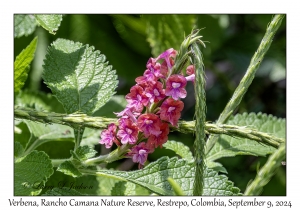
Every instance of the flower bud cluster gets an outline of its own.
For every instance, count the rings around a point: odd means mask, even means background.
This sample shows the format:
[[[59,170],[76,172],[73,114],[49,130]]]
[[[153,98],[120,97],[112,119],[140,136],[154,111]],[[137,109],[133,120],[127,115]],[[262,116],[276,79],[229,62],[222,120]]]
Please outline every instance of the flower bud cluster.
[[[185,89],[188,80],[194,82],[194,66],[188,66],[184,76],[183,72],[174,75],[172,67],[174,66],[177,51],[172,48],[162,53],[156,58],[150,58],[146,65],[147,68],[142,76],[136,78],[136,84],[131,88],[129,93],[125,96],[128,103],[125,109],[118,113],[114,113],[119,117],[118,126],[113,123],[108,126],[108,128],[102,131],[101,136],[100,144],[105,144],[106,149],[112,147],[113,143],[119,146],[128,144],[132,146],[126,156],[132,158],[133,162],[139,163],[139,167],[142,167],[146,161],[149,153],[153,152],[155,148],[160,147],[168,140],[169,128],[170,125],[177,127],[178,121],[181,115],[184,105],[180,99],[186,98],[187,93]]]

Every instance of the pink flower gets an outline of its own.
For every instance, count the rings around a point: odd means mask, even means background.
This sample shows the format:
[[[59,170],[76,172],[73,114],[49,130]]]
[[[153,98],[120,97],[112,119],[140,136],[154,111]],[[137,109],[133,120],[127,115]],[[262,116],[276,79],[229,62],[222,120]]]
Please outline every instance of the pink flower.
[[[161,106],[160,113],[160,117],[161,119],[171,123],[173,126],[177,126],[178,121],[181,115],[181,111],[183,110],[184,104],[183,102],[179,100],[177,101],[171,98],[169,98],[163,102]]]
[[[117,134],[117,137],[120,139],[122,144],[127,144],[127,143],[131,144],[135,144],[137,140],[138,136],[138,126],[137,128],[136,124],[132,123],[132,121],[126,118],[121,118],[119,121],[119,130]]]
[[[162,99],[165,98],[165,94],[163,88],[163,84],[161,82],[157,82],[153,84],[149,84],[147,88],[145,90],[145,94],[149,99],[150,103],[157,102]]]
[[[151,134],[154,135],[159,135],[160,133],[160,131],[161,121],[157,115],[150,113],[148,114],[143,114],[139,116],[138,121],[138,128],[144,133],[145,137],[149,137]]]
[[[166,83],[166,88],[165,92],[166,96],[170,96],[174,99],[177,100],[180,98],[185,98],[187,93],[185,89],[185,87],[187,83],[187,81],[185,77],[181,75],[177,74],[173,75],[171,75],[168,79]]]
[[[189,65],[186,69],[186,74],[190,76],[185,77],[187,81],[192,81],[194,84],[195,78],[195,70],[193,65]]]
[[[137,112],[135,112],[133,107],[126,107],[123,111],[119,112],[114,112],[114,115],[115,113],[117,117],[125,118],[129,118],[132,122],[136,123],[137,121],[136,117],[137,117],[141,114]]]
[[[140,86],[139,85],[135,85],[130,89],[130,93],[125,96],[126,99],[128,103],[127,107],[133,107],[134,109],[135,110],[133,111],[142,112],[143,109],[145,105],[146,107],[148,103],[148,98],[146,97],[144,93],[144,89]]]
[[[158,147],[159,145],[161,148],[163,144],[167,142],[168,138],[169,131],[169,127],[167,123],[162,123],[160,127],[160,134],[156,135],[150,135],[149,139],[148,137],[147,145],[148,147],[153,149]]]
[[[145,142],[143,142],[133,147],[131,150],[127,155],[131,157],[132,157],[133,162],[138,163],[139,163],[139,168],[141,168],[145,163],[147,159],[149,153],[153,152],[146,146]]]
[[[172,67],[172,66],[170,62],[170,57],[171,57],[175,58],[177,53],[177,51],[172,48],[171,48],[167,50],[158,56],[155,60],[156,61],[162,59],[164,59],[166,62],[169,69],[173,68]]]
[[[103,130],[101,133],[101,140],[98,142],[101,144],[105,144],[106,149],[107,148],[110,148],[112,145],[114,141],[117,145],[119,143],[117,139],[116,138],[116,132],[117,126],[113,123],[112,123],[108,125],[108,129]]]
[[[174,65],[174,61],[170,56],[169,61],[169,65],[171,65],[171,68],[168,68],[168,65],[165,59],[163,62],[162,62],[160,71],[163,76],[165,76],[162,78],[167,78],[169,71],[173,66]]]

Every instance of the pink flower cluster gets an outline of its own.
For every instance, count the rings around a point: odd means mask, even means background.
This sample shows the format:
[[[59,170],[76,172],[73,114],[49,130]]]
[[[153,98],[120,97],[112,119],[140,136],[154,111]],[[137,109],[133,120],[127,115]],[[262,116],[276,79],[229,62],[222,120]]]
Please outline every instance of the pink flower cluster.
[[[160,147],[167,141],[169,132],[169,124],[176,127],[184,106],[183,102],[179,100],[185,98],[187,94],[185,87],[188,81],[194,81],[194,68],[192,65],[187,67],[186,74],[190,76],[185,77],[182,72],[178,74],[172,74],[172,69],[177,52],[172,48],[164,52],[156,58],[150,58],[147,63],[147,68],[142,76],[136,78],[136,84],[130,89],[130,93],[125,96],[128,103],[126,107],[123,111],[116,113],[119,118],[118,122],[118,126],[113,123],[108,126],[108,128],[102,131],[101,136],[100,144],[105,144],[106,148],[110,148],[114,143],[118,146],[128,144],[133,145],[127,155],[132,158],[133,162],[139,163],[139,167],[143,166],[147,159],[149,153],[153,152],[155,148]]]

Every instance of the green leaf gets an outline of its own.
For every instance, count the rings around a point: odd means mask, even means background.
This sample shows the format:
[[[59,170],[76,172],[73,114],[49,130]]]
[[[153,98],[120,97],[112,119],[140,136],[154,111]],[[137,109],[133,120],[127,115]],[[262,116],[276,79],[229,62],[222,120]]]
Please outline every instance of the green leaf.
[[[148,26],[147,29],[147,40],[152,48],[152,52],[153,56],[157,56],[166,50],[170,48],[179,49],[181,43],[184,38],[184,34],[189,34],[192,30],[194,25],[196,22],[196,15],[178,15],[172,14],[174,15],[143,15],[142,18],[146,21]]]
[[[193,162],[194,160],[193,156],[189,148],[181,142],[173,141],[174,140],[169,140],[162,146],[173,151],[178,155],[184,159],[185,159],[189,162]]]
[[[82,176],[82,175],[79,170],[75,167],[71,161],[66,161],[62,163],[61,163],[57,169],[57,171],[59,171],[67,175],[69,175],[73,177],[78,177]]]
[[[235,187],[234,188],[233,182],[232,182],[227,179],[229,178],[224,175],[218,175],[218,173],[212,169],[208,169],[206,168],[204,175],[204,182],[203,195],[212,196],[221,196],[219,195],[226,196],[232,196],[241,195],[240,190],[239,188]]]
[[[16,159],[14,166],[14,194],[15,196],[38,195],[41,191],[47,179],[53,174],[53,170],[51,162],[47,154],[43,152],[34,151],[26,156],[22,158]]]
[[[15,100],[15,105],[19,105],[25,107],[32,108],[39,111],[43,111],[45,110],[50,112],[63,113],[64,113],[64,111],[63,107],[52,94],[39,91],[32,91],[26,90],[24,91],[20,91],[18,95]]]
[[[117,85],[117,77],[114,70],[112,70],[112,66],[108,65],[105,56],[98,51],[94,51],[94,47],[89,47],[89,46],[63,39],[57,39],[48,49],[44,63],[43,79],[52,92],[62,104],[67,113],[71,113],[79,111],[88,114],[92,114],[107,102],[115,92],[114,91]]]
[[[36,48],[37,44],[37,37],[35,37],[27,47],[17,56],[15,61],[14,64],[14,91],[15,93],[19,92],[24,85],[25,82],[28,76],[28,74],[30,67],[30,63],[32,62]]]
[[[206,161],[206,166],[209,168],[213,169],[215,171],[225,173],[227,174],[228,173],[226,169],[227,168],[224,168],[222,164],[218,162],[208,161],[207,163]]]
[[[147,165],[144,169],[135,171],[126,172],[120,171],[100,170],[96,172],[96,176],[110,177],[118,180],[127,181],[141,186],[157,194],[162,195],[174,195],[172,188],[168,181],[168,177],[171,177],[180,187],[185,195],[193,195],[193,185],[195,172],[195,168],[193,163],[189,163],[185,160],[174,157],[170,159],[167,157],[162,157],[156,161]],[[211,169],[206,169],[204,175],[204,182],[203,195],[236,195],[239,193],[239,189],[233,186],[232,182],[228,181],[227,177],[223,175],[219,175]]]
[[[14,37],[17,38],[18,38],[24,35],[27,36],[31,34],[35,31],[36,25],[36,20],[34,16],[35,15],[27,15],[15,14],[14,17]]]
[[[49,190],[45,193],[41,195],[43,196],[82,196],[85,194],[82,194],[79,192],[75,190],[67,188],[68,187],[65,187],[61,188],[54,188],[51,190]]]
[[[102,131],[103,130],[98,130],[87,128],[85,128],[85,129],[82,140],[81,139],[80,146],[84,146],[86,145],[92,147],[99,144],[99,138]]]
[[[15,159],[17,157],[23,156],[22,155],[24,151],[24,149],[21,143],[17,141],[15,141],[14,144],[14,155]]]
[[[70,127],[63,125],[58,124],[46,125],[39,123],[27,120],[22,120],[26,123],[31,134],[31,136],[26,146],[26,150],[33,147],[37,148],[40,145],[47,142],[52,141],[74,141],[74,135],[73,131]]]
[[[212,149],[207,156],[207,161],[213,161],[223,157],[232,157],[238,155],[246,155],[261,156],[265,156],[274,152],[275,150],[273,147],[264,145],[252,140],[241,138],[232,137],[225,135],[221,135],[218,140],[218,141]],[[257,114],[253,113],[244,113],[242,114],[238,114],[228,120],[227,124],[231,125],[246,126],[246,127],[270,134],[276,137],[285,138],[286,131],[286,127],[285,119],[277,118],[273,116],[260,113]]]
[[[116,185],[115,184],[119,182],[120,181],[112,178],[111,178],[103,176],[99,177],[97,177],[97,179],[99,183],[99,188],[97,192],[97,195],[112,195],[111,192],[112,188]]]
[[[114,196],[132,196],[139,195],[137,196],[149,195],[149,191],[146,189],[140,186],[130,182],[120,181],[122,182],[117,182],[114,186],[111,191],[111,195]]]
[[[81,161],[87,160],[88,159],[94,157],[97,152],[97,151],[94,150],[93,147],[85,145],[86,146],[81,146],[76,149],[75,153],[73,153],[73,157]],[[72,150],[71,152],[73,152]]]
[[[51,34],[55,35],[61,23],[62,19],[62,15],[44,14],[46,15],[35,15],[35,17],[39,25],[41,25],[44,29],[48,30]]]

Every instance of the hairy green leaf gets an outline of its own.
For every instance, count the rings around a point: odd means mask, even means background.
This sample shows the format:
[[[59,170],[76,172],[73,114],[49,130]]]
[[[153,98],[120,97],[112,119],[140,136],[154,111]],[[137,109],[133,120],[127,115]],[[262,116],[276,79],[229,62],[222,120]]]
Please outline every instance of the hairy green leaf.
[[[114,91],[117,85],[117,77],[114,70],[112,70],[112,66],[108,65],[105,56],[98,51],[94,51],[94,47],[90,47],[86,45],[63,39],[57,39],[48,49],[44,63],[44,67],[43,78],[48,87],[52,90],[53,93],[63,105],[66,112],[71,113],[78,111],[88,114],[92,114],[107,102],[115,92]]]
[[[153,56],[157,56],[169,48],[179,49],[181,43],[184,38],[184,34],[189,34],[193,27],[196,22],[196,15],[178,15],[174,14],[170,15],[143,15],[142,18],[146,21],[148,26],[147,29],[147,40],[152,48],[152,52]]]
[[[27,15],[19,14],[15,14],[14,17],[14,37],[17,38],[18,38],[24,35],[27,36],[31,34],[35,31],[36,25],[36,20],[34,16],[35,15]]]
[[[59,171],[67,175],[69,175],[73,177],[78,177],[82,176],[82,175],[78,169],[73,165],[71,161],[66,161],[62,163],[61,163],[57,169],[57,171]]]
[[[226,135],[221,135],[218,140],[216,144],[208,154],[206,159],[209,161],[213,161],[220,158],[225,157],[230,157],[238,155],[244,155],[265,156],[272,153],[275,149],[273,147],[261,144],[255,141],[244,138],[231,137]],[[232,125],[246,126],[246,127],[270,134],[276,137],[285,138],[286,130],[286,126],[285,119],[277,118],[273,116],[260,113],[257,114],[253,113],[242,113],[230,118],[227,124]]]
[[[111,192],[112,188],[116,185],[115,184],[119,182],[120,181],[112,178],[111,178],[103,176],[99,177],[97,177],[97,179],[99,183],[99,188],[97,192],[98,195],[112,195]]]
[[[45,14],[41,15],[35,15],[35,17],[39,25],[40,25],[45,29],[49,31],[49,33],[53,34],[55,35],[61,23],[62,19],[62,15],[50,14]]]
[[[215,171],[225,173],[227,174],[228,173],[226,169],[222,164],[218,162],[208,161],[207,163],[206,161],[206,166],[209,168],[213,169]]]
[[[53,174],[53,170],[51,162],[47,154],[43,152],[33,151],[28,155],[22,158],[16,159],[14,166],[14,195],[16,196],[37,195],[41,192],[44,185],[47,179]]]
[[[147,165],[144,169],[135,171],[128,172],[120,171],[100,170],[96,172],[96,176],[103,177],[101,176],[113,178],[118,180],[127,181],[141,186],[159,195],[174,195],[173,190],[167,179],[171,177],[180,187],[185,195],[193,195],[193,185],[195,172],[195,168],[193,163],[189,163],[183,159],[179,159],[175,157],[171,158],[166,157],[162,157],[156,161]],[[206,169],[204,175],[204,182],[203,195],[237,195],[239,192],[239,188],[233,187],[233,183],[227,180],[227,177],[223,175],[219,175],[211,169]],[[82,172],[91,173],[88,171],[84,171]]]
[[[173,151],[178,155],[184,159],[185,159],[189,162],[195,161],[194,160],[193,156],[189,148],[181,142],[173,141],[174,140],[169,140],[162,146]]]
[[[61,187],[63,188],[54,188],[51,190],[49,190],[45,193],[41,195],[43,196],[82,196],[85,194],[82,194],[79,192],[73,189],[70,189],[66,187]]]
[[[140,196],[145,195],[149,195],[149,191],[146,189],[140,186],[130,182],[120,181],[122,182],[117,182],[114,186],[111,191],[111,195],[114,196],[133,196],[137,195]]]
[[[85,145],[86,146],[81,146],[76,149],[74,155],[73,153],[73,157],[79,160],[83,161],[89,159],[87,158],[91,158],[94,157],[97,152],[97,151],[94,150],[93,147]]]
[[[30,67],[30,63],[32,62],[36,48],[37,44],[37,37],[35,37],[27,47],[17,56],[15,61],[14,64],[14,91],[15,93],[19,92],[24,85],[25,82],[28,76],[28,74]]]

